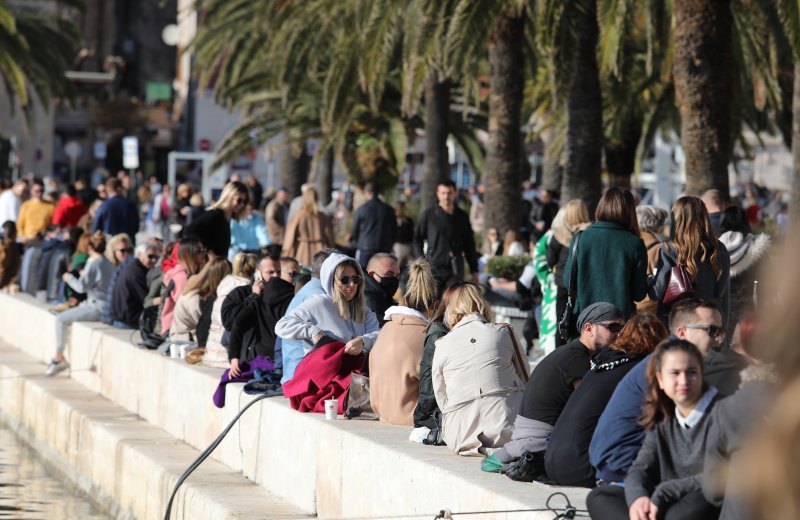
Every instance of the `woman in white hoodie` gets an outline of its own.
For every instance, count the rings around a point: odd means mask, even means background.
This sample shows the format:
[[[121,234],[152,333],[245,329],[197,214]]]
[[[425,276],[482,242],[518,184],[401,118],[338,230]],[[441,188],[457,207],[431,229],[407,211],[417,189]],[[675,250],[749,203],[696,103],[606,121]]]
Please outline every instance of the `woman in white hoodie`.
[[[754,310],[756,306],[756,284],[761,270],[761,266],[771,247],[771,239],[768,234],[760,233],[756,234],[752,233],[745,210],[737,206],[730,206],[722,214],[720,222],[720,234],[719,239],[727,248],[730,258],[730,306],[729,317],[726,325],[728,338],[732,338],[734,329],[742,316]]]
[[[325,293],[311,297],[276,323],[275,331],[278,336],[284,339],[296,339],[306,342],[312,347],[325,337],[345,343],[345,354],[357,355],[372,348],[379,331],[379,323],[374,313],[366,307],[364,297],[364,275],[362,269],[354,259],[339,253],[328,256],[321,268],[320,279]]]

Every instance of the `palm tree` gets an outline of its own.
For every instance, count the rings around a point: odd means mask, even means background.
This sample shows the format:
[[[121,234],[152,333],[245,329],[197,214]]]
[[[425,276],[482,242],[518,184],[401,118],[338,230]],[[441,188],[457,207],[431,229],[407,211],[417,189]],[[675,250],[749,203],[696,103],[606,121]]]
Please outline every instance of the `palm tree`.
[[[72,93],[72,87],[64,75],[74,57],[74,51],[81,38],[75,26],[69,21],[63,18],[41,14],[36,10],[25,8],[16,8],[0,0],[0,78],[11,103],[12,111],[16,101],[29,114],[34,98],[48,111],[50,107],[50,100],[54,97],[69,97]],[[61,3],[78,8],[83,5],[79,0],[71,0]]]
[[[675,98],[681,117],[681,136],[686,159],[687,193],[698,196],[707,189],[716,188],[727,194],[729,190],[728,170],[731,148],[731,53],[732,21],[730,0],[674,0],[675,27],[673,36],[675,49],[673,68],[675,87]]]
[[[793,173],[790,197],[791,205],[790,213],[793,221],[800,221],[800,4],[794,1],[786,0],[775,0],[790,48],[793,60],[793,86],[791,106],[792,114],[791,139],[790,143],[793,159]]]

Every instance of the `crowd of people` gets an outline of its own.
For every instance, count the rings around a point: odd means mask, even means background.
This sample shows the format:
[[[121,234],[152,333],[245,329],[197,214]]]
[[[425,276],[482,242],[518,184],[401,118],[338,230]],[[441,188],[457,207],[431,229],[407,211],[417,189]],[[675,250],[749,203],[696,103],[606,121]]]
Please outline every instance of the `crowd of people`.
[[[591,488],[587,503],[592,518],[699,518],[747,516],[751,503],[729,483],[738,476],[728,471],[733,422],[739,447],[744,436],[742,416],[757,424],[776,387],[776,373],[755,348],[756,317],[759,274],[772,259],[773,238],[753,231],[755,213],[711,189],[701,197],[683,196],[669,210],[640,204],[628,189],[608,188],[592,215],[583,200],[558,202],[552,193],[523,186],[528,202],[518,229],[485,228],[481,186],[460,207],[458,189],[448,180],[436,186],[437,204],[421,212],[415,226],[403,203],[388,206],[374,183],[363,186],[360,206],[340,192],[324,207],[311,184],[293,201],[285,189],[266,194],[256,179],[231,179],[208,207],[188,183],[172,187],[121,173],[92,188],[81,182],[57,188],[38,179],[22,179],[0,193],[0,287],[44,297],[56,315],[55,353],[45,375],[52,376],[70,367],[65,355],[70,323],[97,320],[119,329],[139,330],[143,346],[169,354],[179,347],[188,353],[185,360],[220,370],[221,385],[240,380],[252,391],[284,392],[299,409],[318,409],[323,398],[339,398],[341,411],[408,427],[412,442],[445,445],[456,454],[482,456],[481,469],[517,479]],[[512,326],[494,323],[492,307],[500,302],[529,309],[545,354],[533,370]],[[495,256],[531,256],[517,280],[494,277],[484,267]],[[351,371],[370,382],[367,402],[346,403]],[[224,406],[224,393],[214,396],[215,405]]]

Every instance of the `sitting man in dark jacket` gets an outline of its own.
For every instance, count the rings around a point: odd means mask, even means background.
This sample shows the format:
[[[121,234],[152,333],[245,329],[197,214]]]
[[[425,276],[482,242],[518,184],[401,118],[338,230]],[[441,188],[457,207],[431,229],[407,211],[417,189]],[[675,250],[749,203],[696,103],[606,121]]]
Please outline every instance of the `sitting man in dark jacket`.
[[[266,255],[259,261],[256,279],[251,286],[244,286],[234,289],[225,299],[221,311],[223,325],[230,333],[227,349],[231,366],[230,377],[238,377],[242,371],[242,364],[251,362],[257,355],[275,360],[276,367],[280,366],[280,348],[276,345],[275,324],[284,314],[294,295],[293,277],[299,273],[299,263],[295,259],[286,257],[279,259]]]
[[[365,279],[365,298],[367,307],[374,312],[381,326],[385,323],[384,316],[386,310],[391,306],[396,304],[393,298],[399,286],[400,267],[397,259],[393,254],[385,253],[377,253],[372,255],[366,269],[367,275]]]
[[[135,248],[135,260],[128,262],[121,270],[112,291],[110,313],[113,325],[119,329],[138,328],[140,316],[143,310],[145,298],[148,292],[147,277],[148,271],[155,265],[159,258],[158,248],[153,244],[141,244]]]

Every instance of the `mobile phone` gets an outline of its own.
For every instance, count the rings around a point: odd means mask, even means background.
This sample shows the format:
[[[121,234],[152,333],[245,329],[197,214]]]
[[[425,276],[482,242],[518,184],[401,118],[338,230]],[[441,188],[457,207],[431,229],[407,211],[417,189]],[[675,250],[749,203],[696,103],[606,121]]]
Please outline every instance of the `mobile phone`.
[[[260,271],[256,270],[254,277],[254,280],[257,282],[261,280],[262,278]]]

